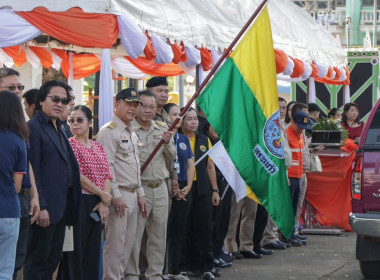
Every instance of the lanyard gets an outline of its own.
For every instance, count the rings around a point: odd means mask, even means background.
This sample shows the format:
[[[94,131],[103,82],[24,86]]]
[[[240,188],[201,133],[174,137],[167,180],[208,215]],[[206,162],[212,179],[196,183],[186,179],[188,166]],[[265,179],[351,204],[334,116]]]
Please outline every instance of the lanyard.
[[[177,153],[176,152],[176,157],[175,162],[178,162],[178,146],[179,136],[177,131],[176,136],[176,141],[175,141]]]

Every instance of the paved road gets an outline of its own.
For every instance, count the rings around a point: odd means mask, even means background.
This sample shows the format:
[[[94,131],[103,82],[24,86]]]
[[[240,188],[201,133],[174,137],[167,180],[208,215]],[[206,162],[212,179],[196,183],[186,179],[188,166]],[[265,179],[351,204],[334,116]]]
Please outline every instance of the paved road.
[[[332,235],[308,235],[308,245],[296,248],[295,247],[280,251],[276,250],[274,255],[266,256],[258,260],[251,260],[247,259],[239,260],[235,260],[232,267],[222,270],[222,276],[218,280],[257,280],[284,280],[288,279],[295,280],[314,280],[347,279],[362,280],[363,278],[360,272],[359,264],[355,257],[355,249],[356,235],[352,233],[344,233],[338,236]]]

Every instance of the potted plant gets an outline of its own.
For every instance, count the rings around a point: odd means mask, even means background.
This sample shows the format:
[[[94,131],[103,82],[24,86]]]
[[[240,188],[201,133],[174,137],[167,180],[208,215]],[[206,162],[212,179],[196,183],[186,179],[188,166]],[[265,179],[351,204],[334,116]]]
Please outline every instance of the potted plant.
[[[326,147],[339,147],[343,145],[345,140],[348,135],[348,131],[342,128],[340,124],[339,120],[334,120],[327,118],[322,118],[317,120],[317,122],[312,128],[312,132],[311,136],[312,138],[311,142],[311,146],[317,146],[322,145]]]

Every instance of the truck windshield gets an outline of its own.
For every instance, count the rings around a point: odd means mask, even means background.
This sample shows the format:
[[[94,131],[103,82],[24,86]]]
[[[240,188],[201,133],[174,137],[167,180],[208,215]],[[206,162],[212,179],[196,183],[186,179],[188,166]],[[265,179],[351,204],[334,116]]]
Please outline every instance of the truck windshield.
[[[372,121],[371,122],[366,139],[364,147],[364,149],[371,150],[380,150],[380,105],[377,109]]]

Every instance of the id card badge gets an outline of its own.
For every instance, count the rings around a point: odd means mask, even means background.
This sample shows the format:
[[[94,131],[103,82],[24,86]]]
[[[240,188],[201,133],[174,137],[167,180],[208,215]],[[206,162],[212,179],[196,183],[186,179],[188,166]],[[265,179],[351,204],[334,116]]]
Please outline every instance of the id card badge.
[[[175,161],[174,163],[174,167],[177,171],[177,174],[181,173],[180,172],[180,165],[178,161]]]

